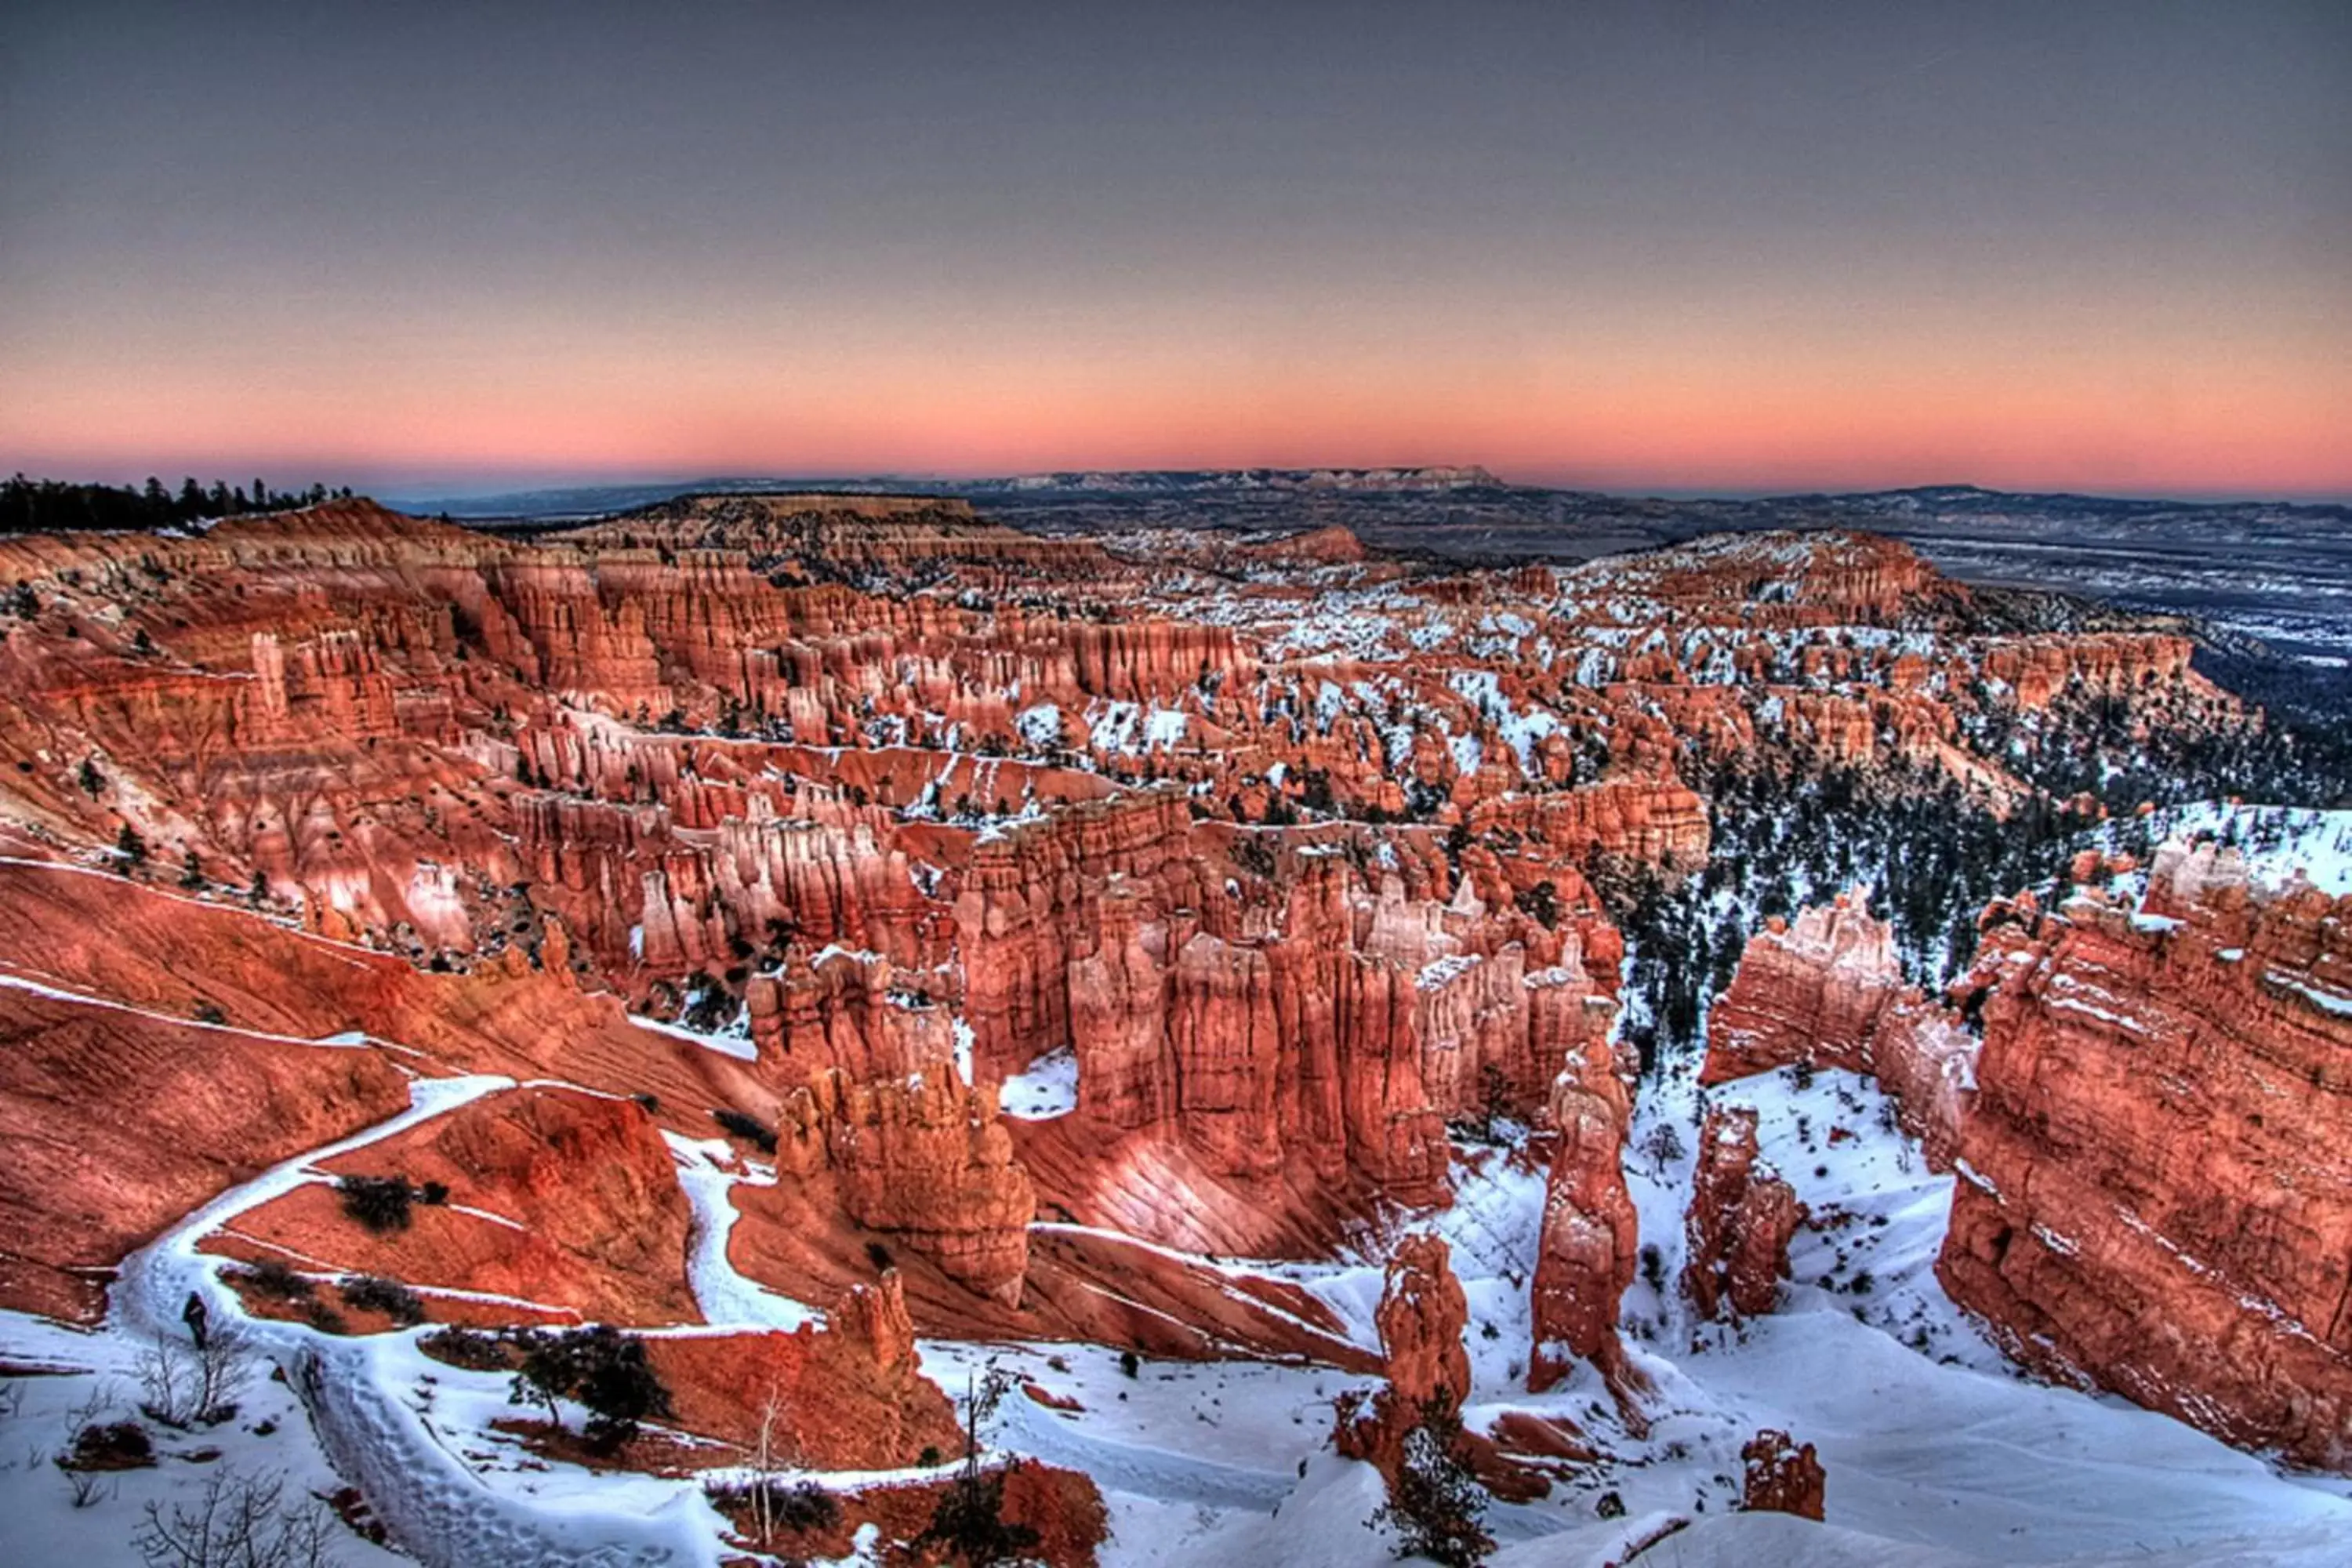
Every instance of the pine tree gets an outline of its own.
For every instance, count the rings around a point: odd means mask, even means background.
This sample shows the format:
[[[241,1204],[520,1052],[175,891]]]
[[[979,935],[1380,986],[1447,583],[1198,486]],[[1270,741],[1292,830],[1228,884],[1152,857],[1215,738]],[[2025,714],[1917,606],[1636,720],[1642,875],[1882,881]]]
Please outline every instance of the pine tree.
[[[1494,1538],[1482,1528],[1487,1495],[1464,1458],[1463,1426],[1451,1399],[1442,1394],[1423,1403],[1416,1424],[1404,1436],[1402,1461],[1390,1489],[1390,1498],[1373,1516],[1374,1524],[1389,1524],[1399,1532],[1399,1557],[1422,1557],[1451,1568],[1473,1568],[1495,1549]]]

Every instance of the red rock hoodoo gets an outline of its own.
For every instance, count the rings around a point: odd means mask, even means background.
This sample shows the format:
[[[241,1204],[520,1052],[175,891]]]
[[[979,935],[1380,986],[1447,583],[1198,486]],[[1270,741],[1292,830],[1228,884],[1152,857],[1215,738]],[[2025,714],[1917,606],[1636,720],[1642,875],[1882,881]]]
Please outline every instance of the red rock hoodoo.
[[[1769,1429],[1759,1431],[1742,1449],[1744,1470],[1741,1508],[1745,1510],[1784,1512],[1816,1521],[1824,1518],[1824,1476],[1811,1443],[1798,1447],[1787,1433]]]
[[[1702,1127],[1693,1196],[1685,1225],[1687,1249],[1682,1287],[1700,1319],[1758,1317],[1772,1310],[1777,1304],[1779,1281],[1789,1274],[1788,1243],[1807,1215],[1790,1185],[1759,1159],[1757,1113],[1748,1108],[1710,1108]]]
[[[1617,1331],[1620,1300],[1638,1268],[1638,1217],[1623,1174],[1623,1147],[1631,1112],[1629,1095],[1606,1041],[1592,1041],[1573,1058],[1554,1085],[1549,1111],[1556,1143],[1549,1171],[1533,1289],[1534,1342],[1529,1360],[1528,1384],[1541,1393],[1567,1373],[1570,1358],[1595,1361],[1615,1383],[1622,1359]]]
[[[810,1465],[900,1466],[956,1436],[911,1347],[921,1335],[1376,1367],[1338,1310],[1298,1281],[1231,1259],[1328,1258],[1362,1236],[1408,1230],[1488,1160],[1546,1162],[1528,1379],[1539,1389],[1591,1362],[1633,1425],[1638,1381],[1616,1330],[1641,1239],[1622,1167],[1633,1085],[1611,1042],[1627,945],[1606,912],[1707,866],[1726,779],[1931,778],[2005,811],[2034,793],[1984,741],[2092,693],[2128,718],[2236,712],[2160,633],[2022,634],[1895,542],[1842,533],[1741,534],[1570,568],[1464,572],[1379,553],[1339,526],[1284,537],[1160,528],[1077,539],[1023,534],[936,497],[690,496],[539,539],[449,527],[350,500],[179,533],[0,537],[0,1304],[90,1320],[125,1253],[277,1161],[447,1188],[379,1236],[311,1178],[203,1238],[215,1255],[404,1280],[436,1319],[674,1327],[651,1342],[687,1427],[740,1448],[777,1390],[793,1409],[788,1445]],[[1758,936],[1713,1015],[1707,1082],[1801,1060],[1876,1074],[1935,1161],[1965,1160],[1945,1278],[2028,1354],[2301,1458],[2341,1460],[2347,1350],[2341,910],[2177,863],[2144,921],[2087,904],[1997,914],[1979,973],[1987,1043],[1899,980],[1887,932],[1853,899]],[[1387,1385],[1340,1438],[1389,1468],[1422,1405],[1468,1394],[1465,1297],[1442,1242],[1401,1245],[1377,1316]],[[1769,1310],[1799,1209],[1756,1162],[1753,1122],[1727,1112],[1706,1127],[1688,1286],[1703,1314]],[[1520,1410],[1463,1439],[1483,1478],[1517,1497],[1591,1454],[1581,1435]],[[724,1263],[786,1298],[838,1304],[824,1331],[702,1324],[724,1204]],[[1102,1516],[1090,1485],[1037,1467],[1022,1481],[1089,1552]],[[928,1507],[937,1481],[867,1489],[870,1512]],[[341,1155],[315,1152],[415,1108],[414,1123]]]

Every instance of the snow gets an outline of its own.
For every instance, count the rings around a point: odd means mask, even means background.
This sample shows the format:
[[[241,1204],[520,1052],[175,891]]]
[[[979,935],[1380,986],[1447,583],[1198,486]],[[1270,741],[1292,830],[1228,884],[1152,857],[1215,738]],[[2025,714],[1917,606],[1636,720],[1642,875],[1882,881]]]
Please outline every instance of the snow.
[[[1370,1349],[1385,1259],[1402,1231],[1424,1228],[1447,1239],[1469,1308],[1470,1425],[1517,1408],[1574,1419],[1610,1456],[1535,1503],[1489,1508],[1501,1565],[1593,1564],[1621,1559],[1632,1542],[1686,1521],[1640,1560],[1679,1566],[1946,1568],[2050,1563],[2089,1568],[2241,1562],[2290,1568],[2341,1563],[2352,1511],[2340,1483],[2289,1478],[2180,1424],[2122,1402],[2025,1379],[1943,1291],[1933,1272],[1956,1182],[1981,1176],[1931,1173],[1871,1081],[1841,1072],[1775,1073],[1702,1091],[1686,1056],[1642,1086],[1627,1156],[1628,1184],[1664,1291],[1637,1278],[1621,1319],[1630,1356],[1654,1385],[1643,1435],[1619,1418],[1590,1367],[1541,1397],[1524,1392],[1531,1281],[1547,1191],[1543,1170],[1508,1147],[1457,1146],[1452,1205],[1430,1214],[1388,1213],[1323,1262],[1214,1260],[1214,1270],[1294,1281],[1331,1309],[1349,1342]],[[1011,1397],[989,1438],[995,1447],[1087,1470],[1103,1487],[1116,1533],[1103,1558],[1113,1568],[1295,1563],[1363,1568],[1392,1561],[1392,1542],[1366,1523],[1381,1499],[1376,1477],[1329,1451],[1333,1399],[1373,1380],[1306,1363],[1145,1362],[1132,1379],[1104,1347],[924,1342],[924,1370],[952,1394],[991,1360],[1083,1406],[1072,1413]],[[274,1321],[253,1331],[291,1382],[252,1381],[239,1419],[202,1436],[238,1467],[283,1468],[306,1489],[358,1481],[425,1563],[701,1565],[718,1558],[717,1521],[691,1480],[603,1475],[530,1458],[488,1427],[508,1408],[504,1379],[433,1363],[407,1332],[342,1341]],[[25,1405],[0,1452],[0,1557],[103,1568],[137,1562],[127,1540],[142,1502],[183,1496],[202,1468],[181,1461],[124,1475],[95,1510],[73,1511],[58,1472],[26,1451],[62,1448],[79,1406],[113,1383],[118,1411],[143,1335],[173,1325],[190,1289],[224,1315],[238,1310],[197,1239],[319,1174],[318,1162],[515,1086],[509,1079],[419,1080],[402,1116],[268,1171],[200,1208],[126,1263],[107,1326],[92,1335],[0,1313],[0,1354],[80,1370],[21,1381]],[[1692,1322],[1676,1289],[1699,1119],[1709,1103],[1754,1107],[1763,1157],[1790,1182],[1814,1218],[1795,1238],[1780,1311],[1738,1328]],[[822,1314],[739,1273],[728,1257],[735,1186],[778,1180],[723,1142],[665,1134],[693,1218],[686,1269],[707,1328],[796,1329]],[[2241,814],[2212,806],[2183,811],[2167,830],[2219,832],[2233,819],[2258,877],[2284,879],[2298,856],[2322,887],[2352,874],[2352,813]],[[1766,1426],[1817,1446],[1828,1475],[1828,1524],[1735,1513],[1741,1444]],[[1055,1051],[1003,1082],[998,1103],[1017,1120],[1065,1116],[1077,1104],[1076,1058]],[[741,1017],[715,1033],[637,1022],[742,1060],[751,1054]],[[2052,996],[2054,1004],[2108,1013],[2114,999],[2088,983]],[[120,1005],[3,974],[0,985],[93,1006]],[[1515,751],[1540,737],[1532,714],[1497,721]],[[1137,710],[1118,722],[1120,748],[1161,724]],[[337,1552],[358,1568],[397,1559],[350,1540]],[[2330,1010],[2352,1011],[2352,999],[2273,975]],[[973,1031],[953,1024],[957,1068],[971,1081]],[[1475,961],[1439,958],[1419,978],[1442,984]],[[1474,681],[1456,695],[1505,707],[1499,690]],[[1605,1492],[1619,1494],[1625,1518],[1596,1518]],[[348,1046],[367,1037],[349,1032],[301,1046]]]
[[[2339,1016],[2352,1016],[2352,995],[2315,986],[2282,972],[2273,970],[2265,972],[2264,980],[2298,994],[2323,1010]]]
[[[1039,1057],[1024,1072],[1007,1077],[999,1089],[999,1105],[1004,1113],[1024,1121],[1052,1120],[1069,1113],[1077,1108],[1079,1065],[1074,1051],[1065,1047]]]
[[[144,1561],[131,1542],[147,1505],[188,1507],[207,1475],[223,1467],[244,1475],[282,1474],[296,1493],[331,1493],[343,1483],[311,1432],[294,1389],[257,1373],[236,1393],[236,1418],[183,1435],[150,1425],[161,1459],[157,1466],[101,1476],[97,1500],[86,1510],[72,1507],[67,1479],[51,1461],[70,1447],[73,1435],[84,1423],[133,1419],[139,1399],[137,1364],[144,1342],[126,1331],[81,1332],[26,1314],[0,1311],[0,1345],[14,1366],[58,1369],[53,1373],[0,1378],[13,1404],[0,1431],[0,1558],[26,1568],[140,1568]],[[351,1536],[342,1534],[333,1547],[341,1568],[388,1568],[409,1560]],[[196,1464],[185,1457],[206,1448],[219,1451],[211,1464]]]
[[[951,1028],[953,1060],[961,1081],[968,1086],[973,1083],[973,1058],[975,1036],[971,1026],[961,1016],[952,1020]]]
[[[360,1487],[413,1558],[435,1568],[461,1568],[492,1561],[509,1568],[551,1568],[572,1563],[611,1568],[716,1563],[709,1510],[695,1489],[673,1483],[597,1487],[553,1510],[495,1486],[439,1433],[415,1402],[432,1403],[431,1384],[466,1382],[467,1376],[425,1360],[415,1346],[417,1331],[344,1339],[293,1323],[244,1319],[237,1297],[218,1277],[219,1259],[198,1252],[197,1242],[245,1212],[321,1176],[317,1163],[391,1136],[493,1092],[516,1087],[511,1079],[479,1075],[414,1082],[410,1110],[362,1131],[283,1163],[211,1200],[123,1262],[102,1341],[118,1355],[152,1334],[178,1334],[179,1306],[193,1293],[204,1299],[215,1322],[242,1321],[257,1355],[278,1363],[309,1422],[316,1449],[336,1474]],[[473,1374],[478,1392],[503,1391],[503,1380]],[[310,1467],[310,1455],[291,1440],[286,1447],[300,1467]],[[16,1320],[3,1319],[13,1348]],[[79,1542],[74,1560],[89,1561]]]
[[[1689,1324],[1678,1301],[1637,1282],[1625,1301],[1629,1350],[1657,1387],[1643,1438],[1618,1424],[1588,1368],[1540,1399],[1522,1392],[1528,1296],[1545,1195],[1542,1170],[1500,1148],[1459,1150],[1453,1206],[1407,1222],[1446,1237],[1470,1307],[1471,1423],[1518,1407],[1577,1419],[1616,1456],[1535,1504],[1491,1507],[1499,1564],[1599,1563],[1679,1518],[1690,1523],[1644,1556],[1684,1564],[1892,1564],[1901,1568],[1972,1568],[1978,1564],[2252,1562],[2296,1568],[2337,1562],[2352,1506],[2158,1415],[2017,1377],[1937,1287],[1931,1268],[1953,1179],[1928,1173],[1868,1081],[1825,1070],[1802,1086],[1784,1072],[1723,1087],[1710,1098],[1756,1107],[1763,1152],[1825,1225],[1799,1233],[1782,1311],[1738,1329]],[[1360,1568],[1391,1561],[1391,1543],[1366,1524],[1381,1499],[1376,1477],[1328,1451],[1332,1399],[1371,1380],[1307,1364],[1145,1363],[1131,1380],[1108,1348],[924,1342],[926,1371],[953,1392],[968,1369],[994,1359],[1085,1408],[1066,1414],[1015,1395],[1000,1411],[993,1445],[1087,1470],[1104,1487],[1116,1533],[1104,1560],[1113,1565],[1306,1563]],[[253,1384],[247,1415],[276,1417],[274,1437],[241,1425],[206,1435],[232,1461],[287,1468],[301,1485],[331,1490],[334,1471],[361,1481],[424,1563],[634,1564],[711,1563],[715,1521],[691,1483],[541,1466],[487,1430],[507,1408],[503,1379],[429,1363],[408,1333],[332,1341],[295,1324],[256,1324],[294,1384]],[[314,1175],[324,1150],[278,1167],[203,1208],[129,1264],[108,1331],[82,1336],[20,1317],[0,1317],[9,1358],[89,1368],[64,1378],[26,1380],[34,1442],[62,1446],[71,1407],[108,1376],[121,1383],[143,1328],[168,1321],[189,1288],[234,1312],[194,1238]],[[738,1274],[725,1256],[734,1184],[775,1180],[772,1171],[740,1163],[724,1141],[668,1138],[695,1219],[688,1269],[698,1303],[712,1325],[792,1329],[816,1314]],[[128,1473],[98,1514],[72,1512],[55,1470],[0,1454],[0,1503],[21,1560],[124,1565],[131,1506],[186,1484],[178,1468]],[[1628,1170],[1643,1232],[1674,1276],[1701,1097],[1685,1065],[1646,1086]],[[1740,1443],[1767,1425],[1817,1445],[1829,1477],[1830,1525],[1734,1513]],[[1389,1240],[1370,1233],[1335,1262],[1220,1266],[1300,1281],[1369,1346]],[[511,1084],[480,1078],[418,1082],[410,1111],[334,1147],[358,1147]],[[1013,1100],[1076,1077],[1049,1058],[1007,1083]],[[1604,1522],[1592,1511],[1601,1491],[1617,1491],[1630,1514]],[[363,1565],[394,1558],[347,1542],[344,1561]],[[1679,1128],[1680,1153],[1647,1140],[1669,1122]]]
[[[1015,725],[1021,735],[1032,747],[1045,748],[1059,744],[1062,731],[1062,721],[1058,708],[1050,702],[1038,704],[1024,710],[1015,717]]]
[[[743,1175],[728,1168],[733,1162],[732,1147],[723,1139],[694,1141],[666,1131],[663,1135],[670,1148],[692,1215],[687,1277],[703,1319],[709,1324],[794,1331],[804,1323],[824,1321],[822,1313],[746,1278],[734,1268],[728,1255],[728,1241],[737,1216],[729,1191],[740,1181],[760,1185],[773,1184],[775,1173]]]
[[[681,1024],[631,1015],[631,1021],[645,1030],[687,1041],[719,1054],[747,1062],[757,1062],[757,1049],[750,1037],[748,1005],[740,1007],[734,1019],[717,1031],[697,1030]]]
[[[2352,892],[2352,810],[2305,809],[2209,801],[2160,809],[2151,820],[2152,836],[2157,841],[2190,842],[2205,835],[2237,843],[2251,880],[2272,889],[2284,886],[2298,876],[2334,898]]]

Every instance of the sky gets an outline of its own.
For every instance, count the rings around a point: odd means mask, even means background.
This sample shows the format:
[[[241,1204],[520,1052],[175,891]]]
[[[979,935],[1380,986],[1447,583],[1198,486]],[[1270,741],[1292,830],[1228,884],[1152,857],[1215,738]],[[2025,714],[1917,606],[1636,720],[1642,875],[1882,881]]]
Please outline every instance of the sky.
[[[737,474],[979,476],[1062,468],[1477,462],[1512,479],[1613,489],[1731,492],[1950,482],[2147,494],[2352,498],[2352,6],[2342,0],[2030,4],[1080,4],[276,5],[17,1],[0,13],[0,468],[76,478],[250,474],[412,493],[598,479]]]

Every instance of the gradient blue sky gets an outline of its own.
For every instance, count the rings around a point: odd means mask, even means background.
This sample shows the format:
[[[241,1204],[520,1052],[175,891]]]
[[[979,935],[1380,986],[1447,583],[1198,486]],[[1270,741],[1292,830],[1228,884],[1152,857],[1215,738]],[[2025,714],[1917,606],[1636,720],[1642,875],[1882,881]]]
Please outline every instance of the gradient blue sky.
[[[1744,489],[1942,481],[2175,493],[2352,495],[2352,5],[19,5],[0,24],[0,465],[62,475],[266,474],[390,489],[720,472],[977,474],[1068,467],[1480,461],[1513,478],[1621,489]]]

